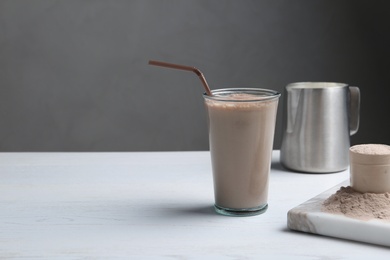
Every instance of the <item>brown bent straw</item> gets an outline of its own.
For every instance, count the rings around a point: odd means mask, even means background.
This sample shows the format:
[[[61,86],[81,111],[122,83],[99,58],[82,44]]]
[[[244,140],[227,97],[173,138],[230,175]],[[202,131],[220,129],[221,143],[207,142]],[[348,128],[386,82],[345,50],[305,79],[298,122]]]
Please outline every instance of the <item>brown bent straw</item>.
[[[191,71],[195,73],[200,79],[205,90],[207,95],[209,96],[213,95],[212,94],[204,76],[203,77],[203,73],[198,69],[194,67],[182,65],[175,64],[158,61],[150,60],[149,63],[149,65],[161,66],[164,67],[182,70]]]

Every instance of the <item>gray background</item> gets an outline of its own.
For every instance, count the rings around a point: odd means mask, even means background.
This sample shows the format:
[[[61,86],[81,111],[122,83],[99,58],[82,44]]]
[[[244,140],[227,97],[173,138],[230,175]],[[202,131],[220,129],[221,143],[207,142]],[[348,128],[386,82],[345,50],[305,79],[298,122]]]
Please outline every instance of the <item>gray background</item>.
[[[361,125],[359,132],[352,138],[352,143],[390,143],[390,126],[388,114],[390,110],[389,89],[390,1],[326,1],[314,0],[242,1],[204,0],[200,1],[158,0],[110,1],[0,0],[0,151],[117,151],[208,150],[207,128],[202,96],[202,86],[195,74],[148,66],[148,60],[153,59],[195,66],[203,71],[212,89],[239,86],[249,86],[282,90],[287,83],[298,81],[329,81],[344,82],[359,86],[362,94]],[[282,109],[280,104],[274,146],[280,148],[282,130]]]

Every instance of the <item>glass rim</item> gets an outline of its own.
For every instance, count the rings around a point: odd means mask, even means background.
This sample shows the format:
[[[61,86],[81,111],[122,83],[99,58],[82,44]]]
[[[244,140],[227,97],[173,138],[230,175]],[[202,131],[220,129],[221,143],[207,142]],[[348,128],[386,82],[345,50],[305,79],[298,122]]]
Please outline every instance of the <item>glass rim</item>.
[[[250,88],[244,87],[246,88],[231,88],[215,89],[210,92],[214,95],[210,96],[206,94],[208,93],[203,93],[203,97],[206,99],[215,101],[238,102],[247,102],[266,101],[275,99],[279,98],[281,94],[277,91],[269,89],[257,88]],[[255,98],[247,99],[240,99],[228,98],[224,98],[227,94],[231,94],[232,93],[238,93],[253,94]]]

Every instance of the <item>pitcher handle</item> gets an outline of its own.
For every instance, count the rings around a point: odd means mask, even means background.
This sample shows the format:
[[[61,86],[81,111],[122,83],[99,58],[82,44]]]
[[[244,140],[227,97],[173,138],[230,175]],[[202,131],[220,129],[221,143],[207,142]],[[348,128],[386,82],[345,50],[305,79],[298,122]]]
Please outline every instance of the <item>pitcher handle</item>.
[[[350,135],[353,135],[358,131],[360,118],[359,113],[360,115],[360,90],[359,88],[354,86],[350,86],[349,88],[350,92],[350,116],[349,120],[350,131]]]

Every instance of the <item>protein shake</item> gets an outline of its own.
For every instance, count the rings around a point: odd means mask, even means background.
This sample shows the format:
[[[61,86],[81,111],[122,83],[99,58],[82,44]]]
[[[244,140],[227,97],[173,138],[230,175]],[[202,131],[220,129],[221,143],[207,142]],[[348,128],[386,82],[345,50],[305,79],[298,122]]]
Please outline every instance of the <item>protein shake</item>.
[[[239,216],[255,215],[265,212],[267,207],[268,183],[278,101],[280,94],[271,90],[257,89],[222,89],[212,91],[212,96],[204,95],[208,119],[210,147],[213,173],[216,211],[221,214]]]

